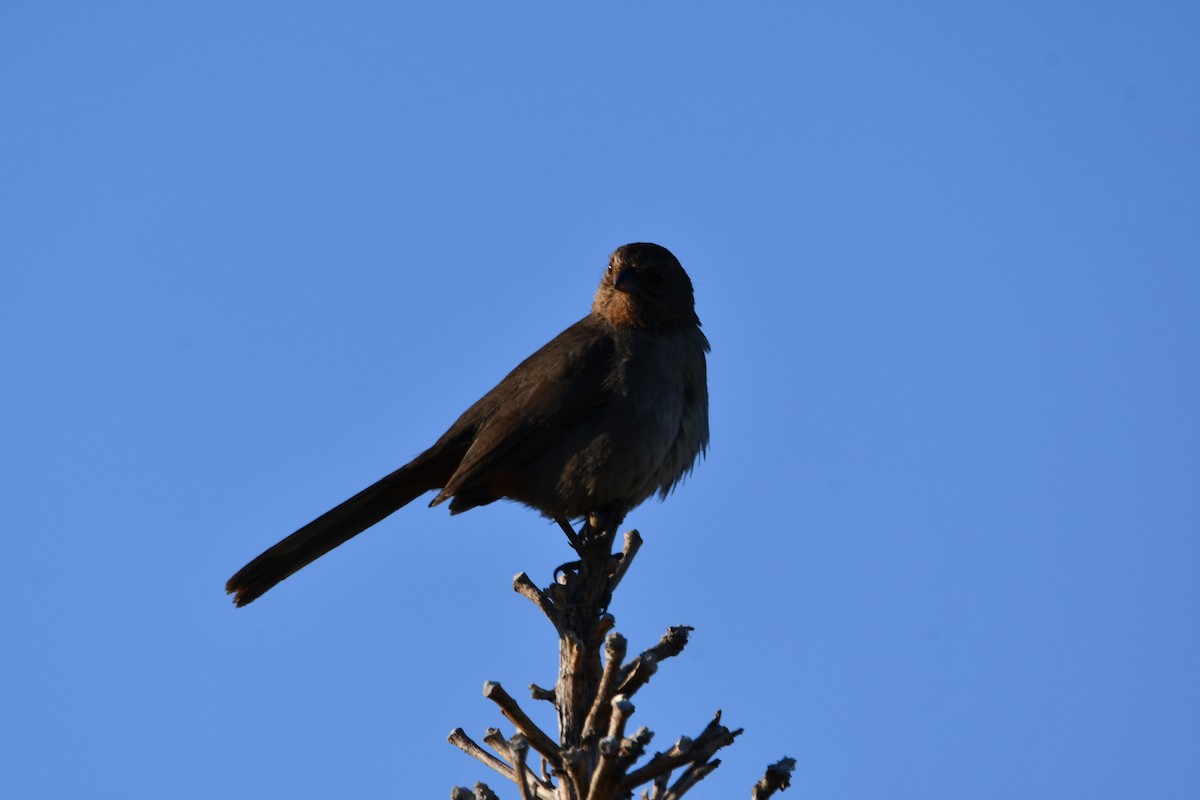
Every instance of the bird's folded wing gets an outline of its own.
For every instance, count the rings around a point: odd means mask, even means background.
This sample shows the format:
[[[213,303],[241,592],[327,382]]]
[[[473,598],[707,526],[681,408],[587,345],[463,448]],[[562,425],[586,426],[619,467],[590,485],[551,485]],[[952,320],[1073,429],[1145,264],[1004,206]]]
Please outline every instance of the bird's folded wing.
[[[539,455],[552,446],[570,438],[571,431],[586,421],[609,401],[612,392],[606,382],[611,374],[615,348],[612,338],[598,330],[594,321],[586,318],[569,328],[523,362],[477,404],[480,414],[472,415],[473,408],[463,415],[461,422],[477,424],[474,440],[455,472],[433,503],[438,503],[486,479]]]

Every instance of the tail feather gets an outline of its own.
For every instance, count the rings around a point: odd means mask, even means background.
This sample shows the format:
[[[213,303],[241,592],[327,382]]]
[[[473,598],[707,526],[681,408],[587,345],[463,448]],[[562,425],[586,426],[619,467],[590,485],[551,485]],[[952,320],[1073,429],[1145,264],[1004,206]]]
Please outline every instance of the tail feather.
[[[316,519],[262,553],[237,572],[226,584],[226,592],[234,595],[234,604],[239,607],[248,604],[297,571],[380,521],[425,492],[438,487],[420,479],[411,464],[391,474]]]

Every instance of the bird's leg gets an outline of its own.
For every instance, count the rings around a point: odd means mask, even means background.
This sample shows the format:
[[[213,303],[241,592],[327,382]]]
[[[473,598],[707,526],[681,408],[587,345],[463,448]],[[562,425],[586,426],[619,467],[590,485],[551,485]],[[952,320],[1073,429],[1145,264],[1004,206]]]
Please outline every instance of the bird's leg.
[[[566,535],[572,547],[578,550],[579,535],[575,530],[570,522],[567,518],[561,516],[557,516],[553,519],[560,527]]]
[[[583,541],[568,519],[557,515],[554,520],[567,536],[570,546],[577,552],[582,553]],[[578,571],[581,561],[573,561],[559,565],[554,571],[553,575],[556,583],[561,583],[560,575],[569,573],[573,575]]]
[[[570,545],[583,560],[593,556],[602,550],[607,553],[610,549],[615,526],[608,523],[609,518],[594,514],[589,514],[580,530],[577,533],[567,518],[559,517],[554,518],[567,537]],[[580,561],[573,561],[559,566],[555,571],[556,581],[559,574],[567,571],[574,572],[579,568]]]

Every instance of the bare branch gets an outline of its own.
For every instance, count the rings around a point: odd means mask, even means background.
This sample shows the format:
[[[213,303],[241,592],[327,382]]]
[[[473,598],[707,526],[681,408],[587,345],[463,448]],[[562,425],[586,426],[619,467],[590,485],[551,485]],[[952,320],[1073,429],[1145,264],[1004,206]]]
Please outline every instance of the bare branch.
[[[626,722],[634,710],[634,706],[625,697],[619,696],[612,700],[612,710],[608,735],[598,742],[599,759],[591,779],[588,798],[602,798],[611,796],[619,783],[620,776],[618,768],[618,760]]]
[[[652,785],[652,789],[648,794],[647,800],[662,800],[667,790],[668,784],[670,777],[670,771],[657,777]]]
[[[608,738],[620,743],[624,738],[626,723],[635,710],[634,705],[624,696],[613,697],[612,704],[613,711],[611,718],[608,734]]]
[[[566,784],[572,796],[577,799],[585,797],[585,792],[588,786],[587,775],[587,755],[582,749],[573,747],[563,749],[562,755],[566,777],[562,782]]]
[[[559,746],[527,716],[512,697],[505,691],[499,683],[489,681],[484,683],[483,694],[499,706],[502,713],[528,741],[533,748],[556,767],[560,764]]]
[[[515,774],[511,767],[488,753],[468,736],[462,728],[457,728],[448,736],[448,741],[487,766],[510,780],[514,780]]]
[[[598,735],[601,726],[607,725],[612,699],[616,692],[617,677],[628,646],[626,639],[619,634],[613,633],[607,639],[605,645],[605,665],[595,698],[583,725],[583,741],[590,741]]]
[[[514,591],[524,596],[536,605],[549,620],[558,632],[562,633],[560,616],[552,601],[536,586],[526,573],[523,572],[514,577],[513,585]]]
[[[475,800],[499,800],[499,798],[485,783],[477,782],[474,786],[474,794]]]
[[[515,783],[518,782],[518,770],[524,766],[524,756],[517,753],[513,748],[514,741],[519,739],[528,751],[528,743],[519,735],[512,740],[506,740],[499,729],[493,727],[487,729],[483,741],[510,762],[511,766],[495,758],[475,745],[475,747],[486,759],[464,748],[462,749],[490,766],[502,775]],[[554,800],[555,788],[551,783],[542,781],[526,769],[524,773],[527,779],[532,779],[531,790],[539,800]],[[457,741],[450,740],[462,747]]]
[[[677,800],[690,789],[718,767],[721,763],[720,758],[703,764],[694,764],[684,771],[671,788],[663,796],[663,800]]]
[[[516,773],[516,781],[521,800],[533,800],[528,780],[530,776],[526,763],[526,759],[529,747],[528,741],[522,736],[518,734],[508,741],[508,747],[513,756]]]
[[[555,691],[543,688],[536,684],[530,684],[529,687],[533,699],[537,700],[548,701],[553,704],[556,700]]]
[[[577,533],[567,520],[557,520],[579,559],[556,569],[552,585],[539,589],[524,572],[514,577],[513,589],[534,603],[555,628],[559,639],[559,672],[553,690],[530,683],[531,698],[554,704],[558,720],[558,742],[532,720],[498,682],[486,681],[483,692],[517,730],[507,741],[497,729],[489,729],[483,740],[500,758],[486,752],[458,728],[449,741],[517,785],[521,800],[611,800],[630,797],[637,788],[650,784],[640,793],[643,800],[678,800],[721,764],[713,755],[743,732],[722,726],[719,710],[696,738],[682,737],[666,751],[655,754],[639,767],[634,767],[644,756],[653,734],[643,726],[627,737],[626,725],[635,708],[629,699],[655,675],[661,662],[682,653],[694,628],[672,625],[654,646],[626,662],[628,642],[614,631],[615,619],[607,611],[614,589],[621,583],[643,543],[637,530],[626,531],[620,554],[612,553],[619,519],[591,514]],[[763,800],[786,787],[795,762],[787,758],[772,767],[755,788],[754,800]],[[483,784],[476,784],[473,800],[495,800],[495,795]],[[471,796],[463,787],[454,788],[451,800],[469,800]],[[540,756],[540,768],[528,762],[530,748]]]
[[[764,776],[752,789],[752,800],[765,800],[775,792],[785,790],[789,787],[791,777],[796,765],[795,758],[785,757],[779,761],[769,766]]]
[[[655,754],[648,763],[627,775],[622,785],[625,790],[630,791],[643,783],[650,781],[662,774],[685,764],[704,764],[719,749],[732,743],[736,737],[742,733],[742,729],[731,731],[720,723],[721,714],[718,710],[714,718],[694,740],[683,736],[668,752]]]
[[[639,532],[635,529],[631,529],[624,534],[624,545],[620,561],[610,580],[609,591],[613,593],[629,569],[634,558],[643,542]]]
[[[618,691],[622,694],[631,696],[644,686],[657,671],[658,667],[656,658],[648,652],[639,656],[623,670],[624,680],[619,684]]]
[[[660,661],[676,656],[681,653],[688,641],[689,634],[695,629],[690,626],[673,626],[668,628],[658,642],[631,661],[622,669],[618,691],[623,694],[632,695],[648,682],[655,673]]]
[[[626,693],[625,688],[634,672],[639,669],[639,665],[647,661],[657,662],[679,655],[688,643],[689,635],[695,629],[690,626],[670,626],[656,644],[628,663],[624,668],[622,674],[622,692]]]
[[[644,755],[646,746],[653,737],[653,733],[642,725],[631,737],[621,740],[618,762],[619,769],[624,772],[634,763]]]
[[[641,784],[669,773],[678,766],[688,763],[692,740],[687,737],[681,737],[668,751],[655,754],[645,765],[626,776],[624,783],[625,788],[632,789]]]
[[[600,641],[615,625],[615,618],[610,614],[604,613],[598,618],[592,632],[592,641]]]

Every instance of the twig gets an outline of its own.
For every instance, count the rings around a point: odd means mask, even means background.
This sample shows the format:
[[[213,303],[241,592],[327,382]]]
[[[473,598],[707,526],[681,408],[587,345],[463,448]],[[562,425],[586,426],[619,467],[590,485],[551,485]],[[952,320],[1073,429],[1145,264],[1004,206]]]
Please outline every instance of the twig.
[[[631,696],[644,686],[657,671],[658,667],[656,658],[647,652],[639,656],[623,670],[625,677],[617,689],[620,693]]]
[[[528,741],[519,734],[511,738],[508,743],[509,749],[514,758],[514,765],[516,769],[516,781],[521,800],[533,800],[528,781],[529,772],[526,763],[526,759],[529,747]]]
[[[720,723],[721,714],[719,710],[702,732],[693,740],[683,736],[668,752],[655,754],[645,765],[627,774],[622,786],[626,791],[630,791],[643,783],[650,781],[664,772],[672,770],[687,763],[703,764],[719,749],[732,743],[736,737],[742,733],[742,729],[731,731]]]
[[[769,766],[764,776],[752,789],[752,800],[765,800],[775,792],[785,790],[789,787],[791,777],[796,765],[795,758],[785,757],[779,761]]]
[[[516,784],[520,770],[524,768],[524,756],[514,750],[514,744],[518,739],[523,742],[527,753],[528,743],[519,734],[512,739],[506,740],[499,729],[490,726],[482,740],[508,761],[512,766],[500,762],[506,770],[496,770]],[[532,790],[540,800],[553,800],[555,790],[551,783],[541,781],[525,767],[524,778],[533,778]],[[487,755],[486,751],[480,751]]]
[[[664,774],[669,774],[673,769],[686,763],[690,760],[689,754],[691,749],[692,741],[689,737],[681,737],[668,751],[656,753],[646,764],[626,776],[624,783],[625,789],[631,789],[641,784],[652,780]]]
[[[513,586],[514,590],[533,602],[550,621],[558,632],[562,633],[560,616],[552,601],[536,586],[526,573],[523,572],[514,577]]]
[[[721,763],[720,758],[703,764],[694,764],[684,771],[671,788],[663,796],[662,800],[677,800],[690,789],[718,767]]]
[[[644,755],[646,746],[653,739],[653,733],[643,725],[630,737],[622,739],[618,765],[623,774],[630,766]]]
[[[565,778],[563,782],[567,784],[570,794],[576,799],[585,797],[584,793],[588,785],[586,767],[587,756],[582,749],[570,746],[562,751],[562,757],[564,765]]]
[[[627,648],[627,640],[619,634],[614,633],[608,636],[605,645],[605,664],[595,698],[583,725],[583,741],[590,741],[598,735],[600,726],[607,724],[607,717],[612,699],[616,693],[618,676]]]
[[[541,687],[536,684],[530,684],[529,688],[533,699],[547,701],[554,703],[556,699],[554,691]]]
[[[650,678],[657,670],[658,662],[679,655],[688,643],[689,634],[695,629],[690,626],[670,626],[657,643],[634,659],[623,668],[618,691],[623,694],[631,695],[648,682]]]
[[[487,752],[469,737],[462,728],[455,728],[448,738],[448,741],[487,766],[510,780],[515,780],[515,773],[511,767]]]
[[[621,558],[610,580],[609,591],[613,592],[618,586],[630,567],[633,559],[643,542],[639,532],[635,529],[631,529],[624,534],[624,545]]]
[[[612,789],[619,783],[618,760],[626,722],[634,710],[633,704],[620,695],[611,700],[612,711],[608,733],[598,744],[599,758],[591,780],[588,794],[588,798],[604,798],[612,795]]]
[[[667,790],[670,777],[670,771],[659,776],[653,783],[653,793],[651,796],[656,800],[662,800]]]
[[[484,743],[490,746],[499,754],[511,764],[513,763],[512,755],[509,749],[508,741],[504,737],[499,728],[493,727],[486,728],[485,734],[482,739]]]
[[[611,614],[605,613],[599,616],[593,628],[591,640],[596,641],[602,640],[608,632],[612,630],[615,625],[615,619]]]
[[[556,767],[560,764],[559,746],[526,715],[516,702],[503,688],[499,683],[488,681],[484,684],[483,695],[497,704],[505,718],[509,720],[526,739],[533,748]]]

